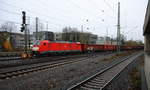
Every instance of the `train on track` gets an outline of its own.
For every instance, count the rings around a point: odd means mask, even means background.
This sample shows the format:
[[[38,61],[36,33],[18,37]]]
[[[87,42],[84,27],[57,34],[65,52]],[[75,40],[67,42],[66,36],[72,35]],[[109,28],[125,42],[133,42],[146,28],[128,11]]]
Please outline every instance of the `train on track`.
[[[74,42],[58,41],[54,41],[44,40],[40,40],[42,41],[38,41],[33,45],[32,50],[33,55],[38,55],[51,54],[55,54],[70,53],[77,52],[82,53],[80,52],[95,51],[116,51],[117,49],[117,45],[106,45],[90,44],[82,44],[79,42]],[[127,46],[124,45],[120,46],[120,49],[123,50],[140,50],[144,48],[144,46]]]

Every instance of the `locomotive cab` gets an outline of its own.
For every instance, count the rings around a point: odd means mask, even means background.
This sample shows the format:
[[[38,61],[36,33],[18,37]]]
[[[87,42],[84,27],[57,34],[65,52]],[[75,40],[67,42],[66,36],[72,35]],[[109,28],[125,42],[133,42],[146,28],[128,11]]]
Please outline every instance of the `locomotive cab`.
[[[39,53],[39,51],[40,41],[35,41],[34,45],[33,43],[32,52],[33,55],[38,55]]]
[[[41,52],[45,52],[48,51],[49,43],[49,41],[48,40],[45,40],[41,41],[36,41],[33,46],[32,49],[33,56],[34,55],[39,55],[43,53]]]

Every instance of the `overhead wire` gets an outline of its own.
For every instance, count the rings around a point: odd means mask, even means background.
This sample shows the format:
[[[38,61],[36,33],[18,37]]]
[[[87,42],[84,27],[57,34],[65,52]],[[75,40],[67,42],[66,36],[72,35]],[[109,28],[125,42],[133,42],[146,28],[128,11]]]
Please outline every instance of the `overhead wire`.
[[[99,11],[104,12],[102,13],[110,17],[111,18],[116,19],[118,17],[116,16],[112,16],[105,13],[105,10],[101,9],[98,7],[97,6],[93,1],[89,0],[88,0],[93,7],[94,5],[94,7],[98,9],[96,10],[101,10]]]
[[[9,11],[9,10],[1,10],[8,13],[7,13],[16,14],[16,15],[22,15],[18,13],[17,12]],[[11,4],[6,3],[8,5],[16,8],[20,8],[20,7],[18,7]],[[40,20],[48,22],[47,21],[49,22],[48,20],[42,20],[41,18]],[[33,18],[35,19],[35,17],[31,17],[31,16],[28,17]],[[5,21],[8,21],[8,20],[5,20]],[[21,24],[21,23],[18,23],[18,24]],[[12,23],[13,21],[11,21]],[[52,23],[52,24],[54,24]],[[22,8],[21,8],[22,9]],[[28,10],[27,11],[28,11]],[[30,11],[29,11],[30,12]],[[60,25],[60,24],[59,25]]]
[[[40,2],[38,3],[42,5],[42,8],[43,6],[46,10],[47,9],[46,5],[49,4],[42,1],[44,0],[40,1],[42,0],[37,1]],[[61,14],[61,16],[68,18],[68,17],[71,18],[70,16],[66,16]],[[57,11],[59,9],[62,13],[63,10],[59,8],[57,8]],[[56,11],[56,9],[54,10],[52,11]],[[60,14],[59,11],[58,13]],[[49,9],[48,10],[49,12]]]
[[[131,27],[133,28],[129,30],[125,33],[124,31],[124,34],[127,34],[132,32],[132,31],[137,29],[139,27],[137,26],[133,27]]]
[[[44,14],[38,13],[38,12],[32,12],[32,13],[37,13],[37,14],[40,14],[43,15]],[[11,5],[12,6],[16,8],[18,8],[17,6]],[[31,11],[30,10],[26,10],[31,13]],[[57,18],[52,17],[53,19],[57,19],[58,20]],[[44,15],[44,16],[49,17],[50,16]],[[5,4],[8,4],[9,6],[10,4],[6,3]],[[79,8],[81,7],[76,5]],[[64,20],[61,20],[61,21],[64,21]],[[22,8],[21,8],[22,9]],[[60,20],[60,19],[59,19]]]
[[[39,4],[41,4],[43,8],[44,7],[46,9],[48,8],[44,6],[48,5],[46,4],[48,3],[45,3],[39,0]],[[63,15],[61,13],[61,18],[62,16],[68,18],[66,19],[72,20],[72,17]],[[70,20],[68,24],[72,23],[74,22],[70,22]],[[59,10],[62,12],[62,9]],[[56,11],[55,9],[54,11]],[[78,23],[77,21],[76,23]],[[58,9],[59,9],[59,8],[58,7]],[[48,10],[49,12],[49,9]],[[60,14],[60,13],[59,12],[59,14]]]
[[[14,5],[4,2],[1,1],[1,3],[11,6],[18,9],[19,8],[23,10],[25,10],[30,13],[33,14],[37,14],[35,15],[39,14],[46,17],[47,18],[51,18],[52,21],[52,19],[55,20],[53,19],[64,22],[65,21],[67,20],[62,20],[62,19],[51,16],[46,15],[36,11],[32,11],[27,9],[24,9],[20,7]]]
[[[0,22],[4,22],[2,21],[6,22],[10,23],[9,22],[14,24],[17,25],[15,24],[20,25],[22,24],[22,23],[14,21],[2,19],[0,19]],[[33,25],[29,25],[31,29],[32,28],[35,28],[37,26]],[[59,27],[54,27],[53,25],[53,28],[57,28]],[[46,30],[46,28],[43,28],[43,30]],[[51,28],[52,30],[52,27]],[[49,29],[50,29],[50,28],[49,27]]]
[[[21,16],[22,15],[16,12],[11,11],[3,9],[0,9],[0,11],[2,11],[8,13],[17,15]],[[10,22],[21,25],[23,23],[15,22],[17,21],[12,21],[8,20],[0,19],[1,21]],[[60,26],[60,24],[55,24],[57,23],[53,24],[55,23],[50,23],[50,26],[54,25],[56,26]],[[48,21],[40,19],[40,21],[47,22],[51,22],[49,21]],[[35,19],[35,17],[33,17],[27,16],[27,18],[30,18]],[[29,25],[33,27],[35,25]],[[29,19],[25,19],[27,20]],[[51,24],[52,24],[53,25],[51,25]],[[53,26],[53,27],[54,27],[55,26]]]
[[[4,9],[0,8],[0,12],[1,11],[8,13],[17,15],[21,16],[23,14],[16,13],[18,12],[11,11]],[[46,21],[50,22],[52,21],[48,20],[39,19],[46,22],[48,22]],[[50,24],[57,25],[61,25],[63,24],[54,23],[56,24],[52,23]],[[27,16],[28,17],[34,19],[37,17]]]
[[[88,0],[92,6],[93,6],[99,10],[104,13],[104,10],[99,8],[100,7],[96,7],[98,6],[93,2],[90,0]]]
[[[90,11],[87,10],[85,10],[76,4],[74,5],[80,9],[85,12],[84,12],[89,14]],[[40,14],[46,16],[46,17],[50,17],[48,15],[45,15],[38,12],[34,12],[33,11],[31,12],[30,10],[27,9],[28,12],[30,12],[30,13],[36,13],[36,14]],[[10,4],[7,3],[7,5],[10,5],[17,8],[20,8],[20,7],[14,6],[14,5]],[[32,17],[30,16],[30,17],[35,19],[35,17]],[[43,21],[48,21],[48,20],[43,20]],[[52,16],[51,18],[55,19]],[[22,15],[17,13],[18,15]],[[49,21],[52,21],[49,19]],[[23,8],[21,8],[22,10]],[[63,19],[62,21],[64,21]],[[73,2],[72,2],[73,3]],[[8,11],[7,12],[8,12]],[[90,13],[91,14],[91,13]],[[56,19],[56,18],[55,18]],[[58,20],[58,19],[57,19]]]
[[[19,22],[9,20],[1,19],[0,20],[1,21],[12,22],[12,23],[21,25],[21,23]]]
[[[75,3],[71,0],[66,0],[70,2],[69,3],[73,5],[84,12],[86,15],[89,15],[93,17],[94,16],[98,17],[96,16],[98,15],[93,13],[93,12],[86,9],[81,8],[79,5]],[[100,16],[100,18],[101,18],[101,17]]]
[[[4,9],[0,8],[0,12],[1,11],[13,14],[18,15],[22,15],[16,12],[11,11]]]
[[[88,0],[92,6],[93,6],[99,11],[97,12],[101,11],[102,13],[103,15],[105,11],[102,9],[101,9],[98,7],[97,6],[95,3],[90,0]],[[105,19],[99,16],[98,18],[101,18],[101,21],[105,21],[103,20]]]
[[[0,8],[0,11],[5,12],[10,14],[19,15],[17,16],[21,16],[23,15],[17,12],[11,11],[4,9]],[[25,17],[33,18],[35,17],[27,16]]]
[[[75,3],[71,0],[69,0],[71,4],[72,4],[81,10],[82,10],[86,13],[89,13],[90,11],[85,10]],[[104,22],[104,18],[101,17],[96,15],[95,13],[96,17],[101,18],[101,21]],[[106,15],[114,19],[118,18],[116,17],[112,17],[114,16]],[[93,5],[95,4],[93,3],[92,2],[93,6],[95,6],[97,5]],[[101,9],[99,10],[103,12],[103,10]],[[91,2],[93,1],[87,0]],[[90,14],[92,14],[91,12]]]
[[[117,13],[112,7],[106,0],[103,0],[104,2],[110,9],[114,14],[118,14]]]

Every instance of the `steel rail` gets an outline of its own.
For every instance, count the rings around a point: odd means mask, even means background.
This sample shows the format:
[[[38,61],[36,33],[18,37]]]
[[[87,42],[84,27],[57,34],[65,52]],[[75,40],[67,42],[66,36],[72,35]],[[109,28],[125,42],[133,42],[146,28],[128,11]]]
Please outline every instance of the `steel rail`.
[[[36,72],[37,72],[48,69],[53,68],[58,66],[67,65],[73,63],[75,63],[83,61],[88,59],[90,57],[86,57],[84,58],[80,59],[82,60],[77,59],[79,60],[73,60],[71,61],[67,60],[63,61],[65,60],[58,62],[57,62],[50,64],[46,64],[38,66],[27,68],[22,69],[18,70],[15,70],[13,71],[0,73],[0,80],[8,79],[14,77],[16,77],[22,75],[31,73]]]
[[[133,54],[129,56],[124,59],[123,59],[116,63],[109,66],[110,67],[105,68],[99,72],[93,75],[78,83],[77,83],[74,85],[68,88],[67,90],[92,90],[90,89],[95,90],[96,89],[101,90],[107,85],[112,81],[110,80],[114,80],[113,79],[118,73],[113,77],[112,75],[112,79],[108,80],[103,80],[105,79],[100,80],[96,80],[99,82],[96,82],[92,81],[95,83],[91,83],[92,80],[101,76],[103,76],[101,75],[107,72],[112,70],[111,69],[117,66],[118,65],[119,65],[124,62],[127,61],[134,56],[137,57],[143,54],[144,53],[141,53],[137,55],[135,54]],[[100,86],[101,87],[96,87],[96,86]],[[130,61],[129,65],[131,63]],[[100,83],[101,82],[103,83]]]
[[[19,76],[24,74],[36,72],[48,69],[59,66],[66,65],[73,63],[81,62],[82,61],[86,60],[90,58],[94,58],[92,57],[90,57],[86,55],[82,55],[82,56],[83,57],[79,56],[76,57],[80,59],[70,61],[68,60],[63,60],[55,62],[50,62],[52,63],[47,62],[46,64],[38,65],[31,67],[20,69],[11,71],[1,72],[0,73],[0,80],[8,79],[11,78]],[[67,59],[68,58],[68,59],[72,58],[69,56],[69,58],[64,57],[58,58],[59,59]],[[97,55],[95,58],[98,57]]]

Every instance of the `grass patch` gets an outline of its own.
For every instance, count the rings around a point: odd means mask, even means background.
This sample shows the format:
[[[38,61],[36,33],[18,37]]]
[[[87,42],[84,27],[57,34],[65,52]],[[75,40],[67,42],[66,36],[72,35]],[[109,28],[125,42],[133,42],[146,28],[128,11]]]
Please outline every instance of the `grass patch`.
[[[136,67],[134,70],[133,68],[133,71],[129,74],[130,76],[131,81],[132,85],[132,89],[135,90],[141,90],[141,77],[140,73]]]
[[[130,54],[132,53],[129,52],[124,53],[116,54],[114,55],[103,59],[102,61],[110,61],[117,58],[129,55]]]

